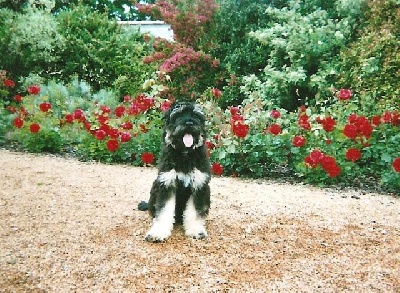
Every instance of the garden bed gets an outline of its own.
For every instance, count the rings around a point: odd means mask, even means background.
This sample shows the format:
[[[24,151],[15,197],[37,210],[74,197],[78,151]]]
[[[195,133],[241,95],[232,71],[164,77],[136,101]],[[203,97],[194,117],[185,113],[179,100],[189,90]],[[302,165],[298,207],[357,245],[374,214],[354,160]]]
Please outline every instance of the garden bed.
[[[318,290],[326,292],[343,291],[396,292],[400,290],[400,199],[386,194],[369,193],[350,189],[344,190],[320,189],[304,185],[264,180],[252,181],[224,177],[211,179],[212,207],[207,223],[209,238],[203,241],[184,238],[182,227],[177,227],[168,241],[160,244],[148,244],[142,239],[150,224],[149,214],[137,210],[137,203],[147,199],[152,182],[156,175],[156,169],[82,162],[53,156],[36,155],[0,150],[0,219],[0,288],[6,292],[19,292],[124,291],[136,292],[151,291],[217,291],[229,288],[244,291],[309,291]]]

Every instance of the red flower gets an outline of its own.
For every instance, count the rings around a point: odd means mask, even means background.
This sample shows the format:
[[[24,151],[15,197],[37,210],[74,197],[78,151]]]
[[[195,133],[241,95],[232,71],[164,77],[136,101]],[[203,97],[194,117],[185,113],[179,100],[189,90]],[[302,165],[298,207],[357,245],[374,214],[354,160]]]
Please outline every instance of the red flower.
[[[65,117],[66,122],[69,123],[73,123],[74,118],[72,114],[66,114]]]
[[[22,128],[22,127],[24,123],[23,119],[19,117],[16,117],[13,122],[13,125],[17,128]]]
[[[15,85],[14,81],[13,81],[9,79],[4,79],[3,82],[4,86],[8,87],[12,87],[12,89]]]
[[[279,118],[281,115],[281,114],[277,109],[276,111],[275,109],[270,112],[270,117],[274,118],[275,119]]]
[[[121,142],[129,142],[131,139],[131,134],[128,132],[122,132],[120,136]]]
[[[109,128],[107,132],[107,134],[108,134],[110,138],[114,139],[118,138],[119,134],[119,129],[113,128]]]
[[[376,126],[379,126],[381,123],[381,116],[377,115],[375,116],[373,116],[372,120],[372,124]]]
[[[164,101],[162,102],[160,107],[162,112],[165,112],[169,110],[170,109],[172,104],[171,103],[171,102],[167,100],[168,101]]]
[[[231,115],[233,116],[239,113],[239,108],[237,107],[231,107],[230,110]]]
[[[324,156],[324,155],[320,150],[316,149],[314,150],[310,153],[310,157],[312,161],[316,163],[320,163],[322,159]]]
[[[22,96],[20,95],[15,95],[14,98],[15,101],[20,102],[22,101]]]
[[[33,85],[29,86],[27,90],[29,94],[33,95],[37,95],[39,94],[41,89],[40,88],[38,85]]]
[[[118,117],[122,117],[124,115],[125,111],[125,107],[122,105],[120,105],[116,107],[115,110],[115,115]]]
[[[218,163],[214,163],[212,166],[212,173],[219,176],[222,175],[224,170],[222,165]]]
[[[124,102],[126,102],[126,103],[131,101],[131,97],[129,95],[125,95],[123,98]]]
[[[359,149],[355,148],[351,148],[347,150],[346,154],[346,158],[351,161],[354,162],[355,162],[361,158],[361,151]]]
[[[117,140],[115,139],[112,139],[108,140],[106,145],[108,150],[111,152],[115,152],[119,148],[119,144]]]
[[[337,94],[338,99],[341,100],[349,100],[352,96],[352,92],[348,89],[340,89],[338,93]]]
[[[79,109],[76,109],[73,113],[73,118],[82,122],[83,120],[84,122],[85,117],[84,112],[83,110],[78,108]]]
[[[355,125],[351,124],[346,124],[343,130],[343,134],[348,137],[348,138],[353,139],[357,137],[357,127]]]
[[[303,112],[302,112],[299,117],[298,121],[298,125],[302,128],[306,130],[310,130],[311,129],[311,125],[308,119],[310,118]]]
[[[337,165],[335,165],[337,164],[333,165],[327,170],[325,171],[328,173],[329,177],[333,178],[339,176],[341,172],[341,168]]]
[[[48,102],[44,102],[39,105],[39,109],[43,112],[48,112],[51,108],[52,107],[50,103]]]
[[[277,124],[272,124],[268,129],[271,134],[276,135],[280,134],[281,132],[281,126]]]
[[[392,165],[393,168],[395,172],[399,172],[400,174],[400,157],[398,157],[394,159]]]
[[[154,160],[154,156],[153,154],[149,152],[146,152],[141,155],[142,162],[146,164],[152,164]]]
[[[105,138],[107,134],[106,131],[103,130],[103,129],[99,129],[95,131],[94,135],[97,140],[104,140],[104,138]]]
[[[302,137],[304,136],[297,135],[295,136],[294,137],[292,141],[292,145],[296,147],[300,147],[304,146],[304,145],[306,142],[306,138]]]
[[[249,126],[243,123],[238,123],[240,122],[233,124],[232,129],[234,133],[238,138],[242,138],[246,137],[249,131]]]
[[[218,89],[214,88],[212,89],[211,90],[211,94],[216,98],[220,98],[222,94],[222,91]]]
[[[132,129],[133,128],[133,124],[129,121],[122,123],[121,126],[123,129],[128,130]]]
[[[30,132],[33,133],[38,133],[40,129],[40,125],[37,123],[32,123],[30,126]]]
[[[206,147],[210,150],[214,149],[215,147],[215,145],[211,142],[207,140],[205,143]]]
[[[324,130],[328,132],[329,132],[333,131],[336,124],[336,121],[331,117],[327,117],[323,119],[322,119],[321,123],[323,127]]]
[[[383,117],[382,118],[384,123],[390,123],[392,118],[392,116],[391,112],[387,111],[383,114]]]

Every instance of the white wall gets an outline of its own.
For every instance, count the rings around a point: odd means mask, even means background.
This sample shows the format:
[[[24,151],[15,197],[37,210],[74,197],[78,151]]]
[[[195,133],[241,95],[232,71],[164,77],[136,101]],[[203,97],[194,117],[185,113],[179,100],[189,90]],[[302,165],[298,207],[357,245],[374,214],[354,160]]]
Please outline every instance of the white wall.
[[[157,37],[161,37],[171,41],[173,40],[173,33],[170,27],[171,26],[167,24],[162,21],[117,21],[119,22],[117,23],[130,29],[135,29],[139,30],[142,34],[144,33],[148,33],[152,35]]]

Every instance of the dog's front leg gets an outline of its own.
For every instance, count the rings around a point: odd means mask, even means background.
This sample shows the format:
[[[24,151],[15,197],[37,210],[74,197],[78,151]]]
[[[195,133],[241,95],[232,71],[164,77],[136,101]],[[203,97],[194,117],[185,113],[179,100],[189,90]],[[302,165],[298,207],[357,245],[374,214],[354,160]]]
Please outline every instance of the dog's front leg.
[[[152,225],[150,229],[147,233],[145,239],[150,242],[162,242],[166,240],[171,234],[173,228],[175,212],[175,208],[176,198],[174,190],[163,190],[169,193],[168,197],[165,202],[163,206],[158,210],[156,212],[153,219]]]
[[[207,216],[210,203],[209,200],[209,187],[205,186],[201,191],[194,192],[190,197],[187,204],[183,217],[184,221],[183,223],[185,231],[186,236],[190,237],[194,239],[205,239],[208,235],[206,229],[206,216]],[[201,199],[198,197],[201,196]]]

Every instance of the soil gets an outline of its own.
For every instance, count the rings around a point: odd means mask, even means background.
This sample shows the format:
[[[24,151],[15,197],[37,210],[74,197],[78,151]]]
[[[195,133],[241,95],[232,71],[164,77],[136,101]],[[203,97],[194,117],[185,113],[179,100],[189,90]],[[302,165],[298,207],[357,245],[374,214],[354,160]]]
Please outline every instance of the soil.
[[[151,185],[156,176],[156,169],[82,162],[72,159],[46,155],[36,155],[0,150],[0,292],[231,292],[310,291],[331,292],[346,291],[369,292],[400,292],[400,198],[387,194],[370,193],[360,190],[347,190],[321,189],[306,185],[264,180],[244,180],[236,178],[214,177],[211,182],[212,206],[207,222],[209,237],[203,241],[186,238],[180,226],[175,227],[172,235],[165,243],[146,243],[144,236],[151,223],[150,215],[137,209],[139,201],[147,200]]]

